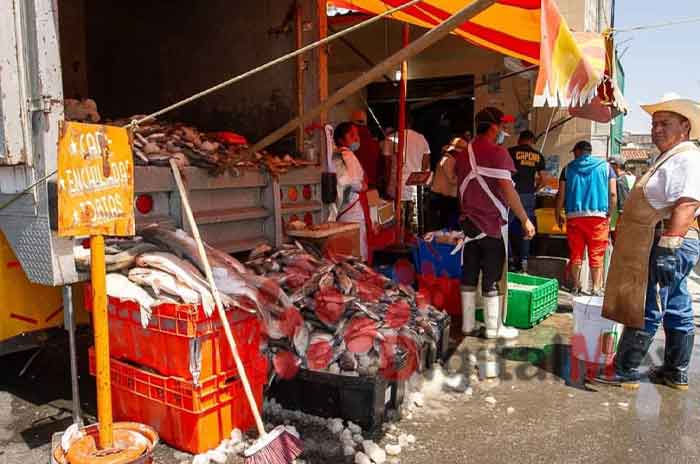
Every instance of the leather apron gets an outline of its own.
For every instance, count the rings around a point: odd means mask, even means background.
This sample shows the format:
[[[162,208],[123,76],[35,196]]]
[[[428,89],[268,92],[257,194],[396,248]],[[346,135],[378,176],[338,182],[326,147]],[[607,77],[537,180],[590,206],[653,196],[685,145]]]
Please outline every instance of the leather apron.
[[[512,181],[512,177],[511,172],[505,169],[490,168],[479,166],[476,161],[472,145],[470,142],[467,147],[468,155],[468,160],[471,170],[460,186],[459,191],[460,202],[462,199],[467,187],[472,180],[476,180],[499,212],[505,224],[501,226],[501,234],[505,248],[505,260],[503,264],[503,269],[499,285],[499,292],[505,296],[501,299],[502,311],[502,320],[505,322],[507,314],[508,292],[508,220],[508,209],[493,193],[484,179],[486,177],[508,180]],[[465,244],[472,241],[479,240],[487,236],[483,232],[474,237],[466,237],[460,241],[450,254],[456,254],[458,251],[462,257],[462,251]]]
[[[656,225],[669,213],[671,208],[658,210],[652,207],[646,196],[646,186],[648,181],[664,163],[676,155],[689,149],[685,147],[668,151],[659,158],[644,176],[637,181],[626,200],[624,212],[616,228],[617,237],[615,242],[607,279],[602,314],[605,318],[619,322],[630,328],[643,329],[645,325],[645,307],[649,273],[650,255],[654,242]]]

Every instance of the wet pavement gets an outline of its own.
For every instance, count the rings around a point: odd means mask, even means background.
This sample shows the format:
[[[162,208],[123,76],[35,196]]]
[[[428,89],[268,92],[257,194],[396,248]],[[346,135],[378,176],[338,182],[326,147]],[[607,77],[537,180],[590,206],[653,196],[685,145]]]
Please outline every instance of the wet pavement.
[[[551,463],[698,462],[700,454],[700,336],[696,342],[690,377],[691,389],[685,393],[644,382],[638,392],[581,382],[581,367],[571,356],[569,341],[573,328],[571,298],[561,293],[559,311],[534,329],[523,332],[514,344],[503,345],[473,337],[454,336],[454,352],[445,367],[446,374],[436,371],[424,381],[420,403],[409,398],[401,420],[388,427],[381,444],[394,443],[401,432],[415,435],[416,443],[404,448],[398,458],[404,464],[477,462],[484,463]],[[48,463],[51,435],[71,424],[69,372],[65,336],[50,342],[19,377],[31,353],[19,353],[0,358],[0,464]],[[91,343],[91,334],[83,328],[79,335],[82,401],[86,420],[94,420],[95,406],[94,381],[87,373],[87,348]],[[484,358],[484,349],[496,354],[501,373],[497,380],[481,380],[473,366]],[[191,463],[191,456],[161,445],[155,456],[158,463]],[[663,349],[663,333],[659,333],[644,364],[659,363]],[[328,444],[335,438],[324,432],[309,432],[306,439]],[[337,457],[322,458],[323,452],[305,456],[307,462],[343,462]],[[700,277],[693,275],[690,284],[697,304],[700,299]],[[458,386],[455,380],[459,374],[463,380]],[[459,321],[454,321],[453,328],[459,327]],[[231,458],[230,463],[243,461]]]

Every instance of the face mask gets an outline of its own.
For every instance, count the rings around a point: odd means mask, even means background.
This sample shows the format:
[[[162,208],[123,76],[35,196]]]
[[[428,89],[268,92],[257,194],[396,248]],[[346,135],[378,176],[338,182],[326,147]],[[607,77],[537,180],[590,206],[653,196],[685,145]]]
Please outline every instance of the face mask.
[[[500,130],[497,136],[496,140],[496,144],[501,145],[504,143],[506,136],[506,132],[502,130]]]
[[[356,152],[360,147],[360,143],[358,142],[354,142],[348,147],[351,151]]]

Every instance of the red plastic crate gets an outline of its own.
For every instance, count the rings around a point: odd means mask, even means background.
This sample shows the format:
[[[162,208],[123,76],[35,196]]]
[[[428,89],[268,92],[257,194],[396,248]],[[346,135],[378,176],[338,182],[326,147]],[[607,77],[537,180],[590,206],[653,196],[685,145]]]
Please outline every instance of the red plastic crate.
[[[450,315],[461,315],[461,279],[445,277],[437,277],[431,274],[424,275],[418,275],[418,283],[420,291],[429,298],[432,305],[439,309],[443,309]]]
[[[165,377],[111,358],[110,364],[113,414],[115,420],[140,422],[152,426],[158,433],[161,439],[175,448],[195,454],[204,452],[215,447],[236,428],[246,431],[255,425],[240,379],[234,372],[219,374],[203,380],[197,386],[190,380],[185,380],[175,377]],[[263,397],[263,389],[267,376],[267,359],[258,353],[257,359],[245,366],[257,404],[261,408]],[[89,348],[89,363],[91,375],[96,375],[94,349]]]
[[[227,342],[219,316],[215,313],[208,318],[200,305],[185,305],[163,304],[153,308],[150,323],[146,329],[141,326],[139,305],[135,302],[108,297],[108,310],[110,341],[110,356],[117,359],[127,360],[152,369],[165,376],[174,376],[195,380],[204,379],[219,373],[235,370],[235,364]],[[261,323],[254,315],[241,311],[228,311],[229,322],[243,362],[246,364],[258,354],[261,337]],[[92,309],[92,293],[90,288],[86,293],[86,308]]]

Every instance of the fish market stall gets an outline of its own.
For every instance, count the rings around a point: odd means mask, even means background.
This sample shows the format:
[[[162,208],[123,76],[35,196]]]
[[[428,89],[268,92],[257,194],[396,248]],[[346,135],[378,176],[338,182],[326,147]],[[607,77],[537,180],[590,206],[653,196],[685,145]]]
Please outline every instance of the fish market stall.
[[[352,420],[370,433],[380,427],[387,411],[399,408],[403,397],[403,382],[416,372],[423,370],[446,352],[450,317],[427,304],[412,288],[394,284],[358,260],[350,257],[323,258],[316,250],[295,242],[276,249],[263,244],[252,251],[246,264],[208,245],[206,249],[216,281],[258,401],[262,402],[264,386],[272,379],[270,394],[284,406],[317,415]],[[109,239],[107,245],[107,290],[109,297],[110,347],[115,419],[139,421],[154,427],[163,441],[196,454],[215,447],[236,428],[244,431],[254,425],[239,383],[219,383],[234,373],[236,368],[215,316],[213,297],[202,275],[202,265],[194,241],[185,231],[156,226],[144,228],[134,239]],[[75,251],[76,265],[85,271],[90,267],[89,250],[78,244]],[[220,399],[214,409],[202,407],[214,391]],[[190,391],[191,399],[170,396],[173,391]],[[324,395],[308,395],[309,389],[316,389]],[[329,400],[331,391],[335,391],[336,402]]]

